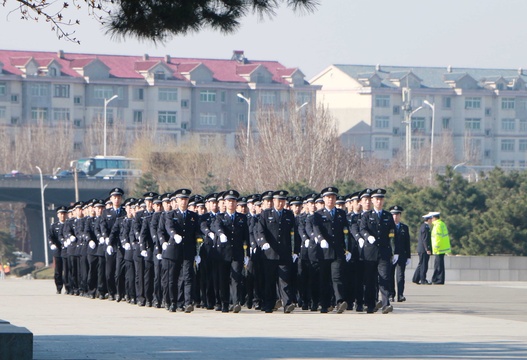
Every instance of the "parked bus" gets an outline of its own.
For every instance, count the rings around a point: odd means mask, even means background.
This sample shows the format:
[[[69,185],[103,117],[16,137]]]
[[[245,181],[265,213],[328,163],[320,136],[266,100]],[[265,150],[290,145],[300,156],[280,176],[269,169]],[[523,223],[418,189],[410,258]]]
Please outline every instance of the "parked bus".
[[[110,169],[135,170],[140,170],[140,161],[139,159],[124,157],[126,156],[95,156],[93,157],[82,158],[78,160],[76,166],[77,170],[82,171],[89,177],[94,177],[103,170]]]

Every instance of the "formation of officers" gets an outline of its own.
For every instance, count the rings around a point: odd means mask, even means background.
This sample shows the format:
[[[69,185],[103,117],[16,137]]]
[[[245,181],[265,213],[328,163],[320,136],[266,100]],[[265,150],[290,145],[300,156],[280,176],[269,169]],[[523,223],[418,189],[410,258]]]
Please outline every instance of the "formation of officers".
[[[105,200],[93,199],[57,209],[57,220],[49,228],[48,239],[55,260],[55,282],[58,295],[64,290],[66,294],[109,300],[190,313],[196,307],[225,312],[240,312],[243,306],[270,313],[282,308],[286,314],[298,307],[304,310],[342,313],[347,310],[388,313],[394,310],[390,302],[404,300],[404,271],[410,260],[410,241],[408,227],[400,222],[402,207],[396,206],[384,211],[385,189],[367,189],[345,196],[339,196],[337,187],[327,187],[320,192],[302,196],[289,197],[286,190],[270,191],[243,197],[235,189],[203,196],[191,195],[190,189],[180,189],[172,193],[158,194],[149,191],[140,199],[133,198],[123,199],[124,193],[121,188],[113,188]]]

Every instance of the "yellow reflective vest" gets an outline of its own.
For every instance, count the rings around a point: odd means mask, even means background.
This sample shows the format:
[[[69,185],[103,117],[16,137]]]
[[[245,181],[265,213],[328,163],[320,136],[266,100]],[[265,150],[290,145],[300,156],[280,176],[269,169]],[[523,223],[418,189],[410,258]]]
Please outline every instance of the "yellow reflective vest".
[[[441,219],[436,219],[438,220],[433,221],[433,226],[431,232],[432,253],[435,255],[442,254],[451,253],[451,248],[448,230],[445,224]]]

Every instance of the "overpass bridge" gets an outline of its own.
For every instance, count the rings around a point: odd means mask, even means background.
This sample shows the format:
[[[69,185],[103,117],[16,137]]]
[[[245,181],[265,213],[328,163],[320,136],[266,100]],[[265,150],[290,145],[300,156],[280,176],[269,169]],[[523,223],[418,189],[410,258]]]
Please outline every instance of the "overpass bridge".
[[[45,260],[45,251],[44,246],[47,246],[46,234],[43,233],[40,178],[39,176],[26,179],[4,178],[0,179],[0,202],[15,203],[25,203],[24,213],[26,217],[28,226],[33,260],[35,262]],[[58,180],[50,179],[44,179],[44,197],[46,217],[46,228],[48,229],[52,219],[56,217],[55,209],[59,206],[64,205],[68,205],[75,202],[75,185],[73,179],[62,179]],[[94,198],[103,199],[108,197],[109,190],[115,187],[120,187],[125,190],[125,180],[78,179],[77,186],[79,196],[79,200],[86,200]]]

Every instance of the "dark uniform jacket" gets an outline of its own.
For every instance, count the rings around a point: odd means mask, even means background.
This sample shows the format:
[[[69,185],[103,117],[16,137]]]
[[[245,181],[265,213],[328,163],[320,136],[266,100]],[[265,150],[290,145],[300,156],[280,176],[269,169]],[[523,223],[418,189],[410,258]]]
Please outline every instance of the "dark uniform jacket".
[[[394,241],[394,253],[399,255],[398,261],[401,265],[405,264],[407,259],[411,257],[410,242],[410,236],[409,229],[407,225],[403,223],[399,223],[399,226],[396,225],[396,229]]]
[[[165,217],[165,227],[170,237],[167,239],[168,245],[167,249],[163,251],[163,258],[173,260],[193,260],[196,254],[197,237],[201,237],[199,218],[198,214],[190,210],[186,210],[186,217],[181,210],[178,209],[173,211],[173,217],[169,218]],[[182,238],[182,240],[178,245],[175,241],[174,236],[179,234]]]
[[[97,246],[99,243],[99,238],[95,233],[95,227],[94,225],[97,217],[93,217],[91,216],[86,218],[84,226],[84,236],[86,240],[86,249],[87,255],[95,256],[97,254],[98,248],[97,250]],[[92,249],[89,245],[89,241],[93,241],[95,244],[95,248]]]
[[[234,212],[234,220],[232,220],[231,216],[226,212],[217,215],[212,224],[212,229],[215,234],[214,247],[218,254],[218,258],[224,261],[243,261],[245,254],[244,246],[248,249],[250,241],[249,229],[247,216],[238,212]],[[220,237],[223,233],[227,238],[227,242],[223,243],[221,242]]]
[[[63,232],[64,223],[58,222],[54,222],[56,223],[52,223],[48,231],[47,237],[49,246],[54,245],[57,247],[53,252],[53,257],[61,257],[61,254],[64,240],[62,232]]]
[[[117,218],[121,218],[126,217],[126,211],[122,206],[118,209],[111,208],[109,209],[104,209],[101,216],[100,225],[100,229],[101,235],[105,238],[110,238],[110,234],[115,223]],[[118,245],[118,236],[114,236],[110,241],[108,245],[112,245],[115,249]]]
[[[334,208],[335,212],[333,217],[328,209],[324,208],[315,212],[310,220],[313,237],[318,242],[317,247],[317,258],[320,260],[334,260],[338,258],[344,258],[346,245],[345,244],[345,231],[349,233],[348,223],[345,211],[341,209]],[[325,240],[329,243],[329,247],[324,249],[320,247],[320,241]]]
[[[209,237],[209,233],[215,233],[212,229],[212,225],[215,219],[218,214],[214,214],[210,212],[200,215],[200,230],[202,234],[203,238],[203,242],[200,248],[200,256],[204,258],[211,257],[216,258],[218,255],[216,250],[218,250],[214,248],[215,243],[214,240]]]
[[[430,226],[425,222],[423,222],[420,227],[417,246],[417,250],[418,254],[422,254],[427,252],[428,251],[432,252],[431,251],[431,233]]]
[[[140,252],[147,251],[148,256],[144,258],[147,261],[153,261],[154,253],[155,243],[157,236],[157,231],[153,231],[151,224],[155,214],[155,212],[149,212],[145,211],[142,221],[141,226],[139,233],[139,242]],[[158,219],[161,212],[157,212],[158,216],[156,216]]]
[[[371,210],[362,213],[360,224],[360,235],[365,241],[363,250],[364,252],[364,259],[368,261],[376,261],[379,259],[387,260],[389,261],[392,255],[392,249],[391,242],[395,234],[395,225],[393,217],[389,211],[383,210],[380,218],[375,210]],[[372,245],[368,240],[369,235],[375,237],[375,241]]]
[[[308,214],[306,213],[301,213],[295,217],[296,222],[300,239],[300,251],[299,256],[301,260],[309,260],[309,253],[308,255],[309,245],[307,248],[305,245],[305,241],[310,239],[306,231],[306,221]]]
[[[294,215],[291,210],[282,209],[282,216],[274,209],[266,209],[261,213],[257,227],[257,242],[260,248],[266,243],[270,244],[270,249],[263,251],[263,258],[269,260],[278,260],[283,264],[289,264],[292,260],[292,252],[298,254],[300,249],[300,237],[298,232]]]
[[[131,243],[130,235],[133,235],[132,226],[132,218],[128,217],[124,217],[120,216],[116,220],[112,228],[110,235],[110,244],[115,244],[114,249],[116,252],[119,251],[125,261],[133,261],[133,253]],[[129,250],[124,249],[125,244],[130,244]]]
[[[347,214],[348,223],[349,225],[350,235],[348,239],[347,249],[352,255],[351,261],[359,261],[363,259],[363,249],[360,248],[358,241],[361,237],[360,235],[359,222],[361,217],[360,213],[351,212]]]
[[[75,229],[77,218],[70,218],[65,221],[65,222],[63,230],[63,233],[65,241],[69,240],[71,236],[75,236]],[[74,242],[70,242],[70,243],[67,247],[67,256],[71,256],[75,255],[76,249],[77,240],[75,237]]]

